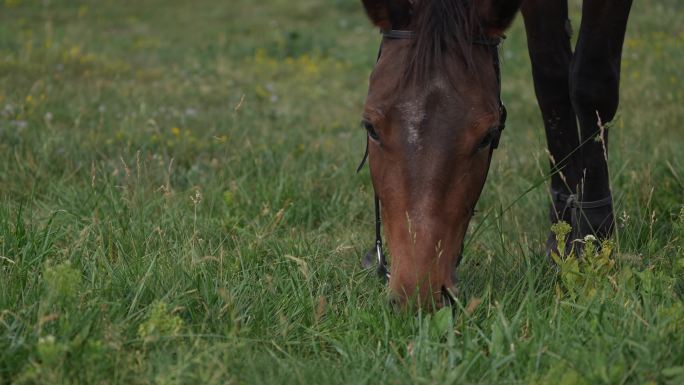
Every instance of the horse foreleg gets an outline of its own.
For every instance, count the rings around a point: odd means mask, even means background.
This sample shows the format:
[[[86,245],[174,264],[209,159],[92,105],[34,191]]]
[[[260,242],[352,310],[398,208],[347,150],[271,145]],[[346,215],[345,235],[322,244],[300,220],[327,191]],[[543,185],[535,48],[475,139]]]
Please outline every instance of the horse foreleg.
[[[580,126],[581,164],[574,164],[581,177],[578,189],[577,201],[586,202],[593,202],[597,204],[579,204],[580,215],[575,215],[573,226],[573,236],[577,239],[593,233],[602,239],[612,235],[614,220],[610,186],[607,160],[608,154],[608,132],[607,125],[614,118],[619,102],[619,91],[621,56],[626,27],[632,0],[584,0],[582,12],[582,20],[577,44],[570,68],[570,98]]]
[[[546,0],[525,0],[521,9],[524,19],[536,94],[544,122],[552,173],[551,180],[552,202],[550,216],[553,223],[562,220],[571,224],[571,213],[566,206],[566,202],[557,198],[559,193],[563,196],[574,195],[580,178],[581,160],[578,153],[579,139],[575,114],[570,97],[569,80],[570,66],[573,54],[570,46],[571,30],[568,14],[567,0],[552,1]],[[547,243],[547,254],[557,248],[554,235],[550,234]]]

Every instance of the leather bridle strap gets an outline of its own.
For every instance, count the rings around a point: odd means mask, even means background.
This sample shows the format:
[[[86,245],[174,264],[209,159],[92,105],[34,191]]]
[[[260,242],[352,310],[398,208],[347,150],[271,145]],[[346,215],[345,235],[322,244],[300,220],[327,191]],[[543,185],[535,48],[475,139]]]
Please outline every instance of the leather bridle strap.
[[[382,239],[381,226],[382,222],[381,217],[379,197],[376,194],[374,198],[375,208],[375,229],[376,235],[375,248],[375,252],[377,259],[378,264],[376,270],[379,277],[389,280],[390,274],[385,257],[383,250],[383,243]]]
[[[395,30],[382,30],[381,33],[385,38],[392,39],[412,39],[416,38],[417,34],[413,31],[407,30]],[[496,36],[498,37],[480,36],[471,42],[472,44],[490,46],[495,47],[499,46],[504,37]]]
[[[386,38],[393,39],[411,39],[415,38],[416,34],[412,31],[406,30],[381,30],[381,34]]]

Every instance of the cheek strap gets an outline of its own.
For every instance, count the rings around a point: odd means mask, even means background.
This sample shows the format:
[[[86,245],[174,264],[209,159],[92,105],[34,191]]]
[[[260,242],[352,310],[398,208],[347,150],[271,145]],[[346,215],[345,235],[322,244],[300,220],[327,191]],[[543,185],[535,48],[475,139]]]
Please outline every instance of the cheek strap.
[[[361,161],[356,170],[357,175],[358,174],[364,166],[368,158],[369,152],[369,140],[368,135],[366,138],[367,140],[365,152]]]
[[[367,252],[361,262],[363,269],[372,269],[374,268],[378,276],[382,281],[386,282],[390,279],[390,274],[383,249],[383,243],[381,229],[381,218],[379,197],[375,196],[375,224],[376,238],[374,247]]]

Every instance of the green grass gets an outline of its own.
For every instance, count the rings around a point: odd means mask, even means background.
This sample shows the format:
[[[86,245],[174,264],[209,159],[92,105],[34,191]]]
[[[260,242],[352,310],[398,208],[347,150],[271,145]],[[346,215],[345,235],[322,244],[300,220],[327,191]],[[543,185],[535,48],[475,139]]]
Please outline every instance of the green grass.
[[[683,4],[680,0],[635,1],[624,54],[621,108],[611,134],[610,163],[619,230],[608,266],[603,256],[554,272],[542,256],[547,231],[545,174],[548,170],[541,121],[534,96],[521,21],[517,21],[504,45],[504,95],[510,119],[478,209],[484,213],[474,220],[460,273],[462,290],[457,314],[395,314],[388,309],[383,285],[359,267],[359,258],[373,239],[372,193],[367,172],[353,174],[366,142],[358,122],[379,39],[355,0],[181,1],[51,1],[5,0],[0,5],[0,384],[172,384],[279,383],[684,384],[684,109],[684,51]],[[576,27],[580,3],[571,2]]]

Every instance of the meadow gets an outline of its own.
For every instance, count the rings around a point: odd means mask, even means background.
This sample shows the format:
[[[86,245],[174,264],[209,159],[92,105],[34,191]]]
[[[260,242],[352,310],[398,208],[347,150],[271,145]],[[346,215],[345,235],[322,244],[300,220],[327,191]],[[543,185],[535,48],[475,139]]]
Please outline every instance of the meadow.
[[[367,169],[356,175],[366,138],[358,123],[380,36],[366,21],[359,0],[180,1],[2,0],[0,7],[0,384],[684,384],[684,24],[684,4],[679,0],[635,1],[625,43],[620,112],[611,126],[610,169],[616,203],[617,233],[610,246],[580,261],[568,258],[555,270],[545,260],[543,248],[548,230],[547,158],[540,114],[536,104],[521,19],[517,20],[501,50],[503,62],[503,96],[510,118],[471,227],[460,272],[461,290],[455,312],[400,314],[388,308],[384,284],[359,266],[360,258],[373,241],[372,189]],[[574,26],[578,30],[580,1],[570,0]]]

